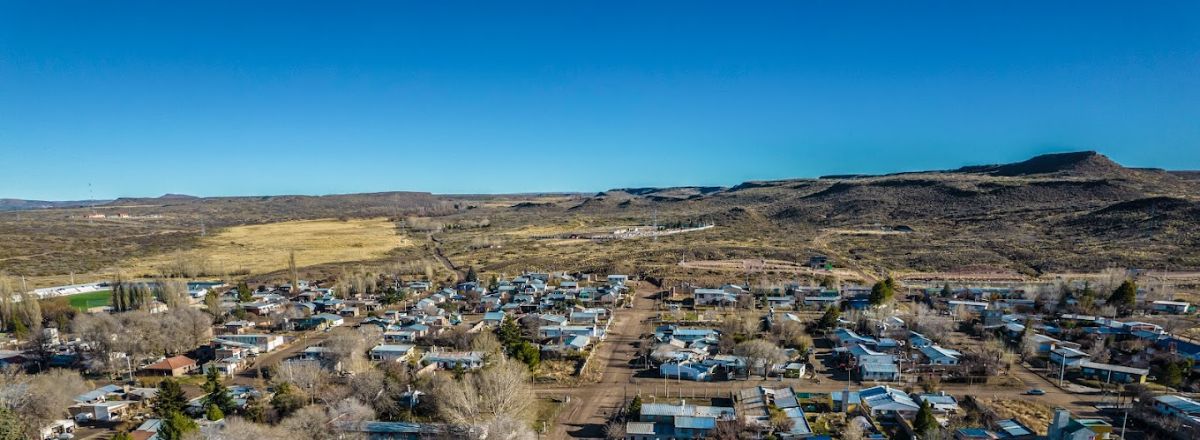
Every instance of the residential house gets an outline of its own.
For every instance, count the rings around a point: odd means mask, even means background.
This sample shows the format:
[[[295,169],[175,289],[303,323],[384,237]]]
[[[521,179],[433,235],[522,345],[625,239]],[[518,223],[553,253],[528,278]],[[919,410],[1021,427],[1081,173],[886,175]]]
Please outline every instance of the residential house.
[[[1161,395],[1155,397],[1153,405],[1155,410],[1159,413],[1165,416],[1173,416],[1192,429],[1200,428],[1200,403],[1190,398],[1177,395]]]
[[[702,288],[698,288],[693,291],[694,301],[695,305],[710,305],[723,306],[736,304],[738,296],[737,292],[732,292],[725,289]]]
[[[935,415],[948,415],[957,414],[961,409],[955,397],[944,392],[930,393],[917,394],[917,402],[927,402],[930,406]]]
[[[487,326],[494,327],[498,326],[503,323],[507,315],[503,312],[488,312],[484,314],[482,321],[483,325]]]
[[[983,428],[962,428],[955,430],[953,440],[997,440],[999,437],[993,432]]]
[[[921,353],[926,359],[928,365],[957,365],[962,354],[958,351],[941,347],[937,345],[931,345],[920,348]]]
[[[594,325],[586,326],[567,325],[563,326],[545,326],[539,327],[538,334],[540,338],[547,339],[565,339],[572,336],[586,336],[596,338],[603,339],[604,335],[604,331],[602,327]]]
[[[1148,369],[1098,363],[1087,361],[1083,361],[1078,364],[1081,376],[1086,378],[1108,383],[1145,383],[1149,373]]]
[[[68,419],[60,419],[51,422],[40,429],[40,440],[47,440],[65,438],[74,438],[73,434],[77,426],[74,420]]]
[[[150,374],[176,377],[185,375],[190,373],[196,369],[197,365],[196,361],[185,356],[180,355],[167,358],[144,367],[143,371]]]
[[[838,328],[830,338],[835,344],[845,347],[855,345],[875,346],[879,343],[876,339],[862,336],[852,330],[844,328]]]
[[[227,322],[222,325],[223,329],[223,333],[230,334],[242,334],[252,330],[256,325],[254,322],[245,320],[236,320],[234,321]]]
[[[643,403],[637,422],[653,424],[653,436],[640,437],[632,435],[628,436],[637,440],[645,440],[665,438],[681,439],[698,439],[707,438],[716,427],[717,422],[732,420],[736,417],[735,409],[730,407],[721,407],[690,405],[684,401],[677,405],[661,403]],[[644,426],[638,426],[638,431],[647,431]]]
[[[670,378],[682,380],[699,381],[709,381],[713,380],[715,372],[715,365],[706,364],[702,362],[686,361],[679,361],[660,364],[659,369],[660,376],[664,378]]]
[[[891,388],[887,386],[877,386],[859,391],[860,406],[874,418],[889,417],[899,417],[911,420],[916,414],[920,407],[908,394],[900,390]]]
[[[382,344],[370,349],[369,354],[370,359],[374,361],[385,362],[402,362],[406,360],[413,354],[414,345],[404,344],[400,345]]]
[[[1112,425],[1100,419],[1081,419],[1073,417],[1068,410],[1056,407],[1048,431],[1047,440],[1107,440],[1112,438]]]
[[[1060,347],[1051,351],[1050,356],[1050,361],[1057,364],[1061,364],[1069,367],[1076,366],[1090,358],[1090,355],[1080,350],[1072,348]]]
[[[1015,419],[998,420],[995,424],[996,432],[1002,440],[1033,440],[1038,437],[1035,430],[1023,424]]]
[[[431,350],[422,357],[421,362],[424,365],[435,365],[440,369],[452,369],[459,367],[469,370],[477,369],[483,367],[483,353],[479,352],[465,352],[449,351]]]
[[[1158,300],[1160,301],[1152,301],[1151,310],[1157,313],[1170,314],[1184,314],[1188,313],[1192,306],[1187,302]]]
[[[813,431],[808,423],[796,392],[791,387],[777,388],[773,389],[760,386],[741,390],[735,396],[735,404],[736,414],[740,415],[747,425],[758,428],[760,436],[769,432],[772,428],[771,416],[773,411],[782,411],[783,415],[791,420],[791,429],[785,432],[775,432],[775,437],[783,439],[798,439],[807,438],[813,435]]]
[[[284,339],[282,335],[259,334],[242,334],[238,335],[221,335],[218,340],[251,345],[256,347],[262,352],[269,352],[275,350],[284,343]]]

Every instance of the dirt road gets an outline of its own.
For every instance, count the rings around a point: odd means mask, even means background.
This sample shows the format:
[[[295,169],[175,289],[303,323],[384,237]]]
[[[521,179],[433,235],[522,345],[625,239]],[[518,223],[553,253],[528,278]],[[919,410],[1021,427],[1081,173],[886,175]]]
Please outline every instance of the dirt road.
[[[727,397],[738,390],[758,386],[780,387],[791,386],[799,392],[826,393],[844,390],[845,381],[836,381],[825,375],[820,375],[819,382],[812,379],[758,379],[700,383],[653,377],[636,377],[638,370],[630,364],[638,352],[634,344],[643,333],[650,331],[650,320],[656,313],[648,290],[639,293],[633,308],[617,310],[607,338],[598,348],[593,361],[604,367],[600,382],[575,387],[543,386],[535,390],[540,397],[570,398],[560,412],[554,427],[548,432],[546,438],[557,439],[587,439],[604,438],[604,426],[612,415],[621,409],[627,399],[640,393],[646,401],[676,402],[680,399]],[[943,384],[941,389],[961,399],[966,395],[1042,402],[1051,407],[1063,407],[1080,415],[1097,416],[1096,406],[1101,396],[1068,393],[1030,370],[1020,367],[1012,372],[1025,386],[1003,388],[978,385]],[[853,383],[850,390],[858,390],[876,385],[876,383]],[[1046,393],[1042,396],[1029,396],[1024,393],[1033,388],[1043,389]]]
[[[603,368],[600,382],[569,388],[541,388],[537,390],[540,395],[569,396],[571,400],[561,412],[548,438],[558,439],[569,438],[604,438],[604,426],[609,415],[624,404],[625,395],[635,370],[630,367],[630,362],[636,355],[635,343],[645,329],[649,319],[655,315],[653,300],[648,297],[655,290],[649,285],[643,290],[638,288],[633,294],[635,300],[632,308],[614,311],[614,319],[607,336],[594,353],[592,361]]]

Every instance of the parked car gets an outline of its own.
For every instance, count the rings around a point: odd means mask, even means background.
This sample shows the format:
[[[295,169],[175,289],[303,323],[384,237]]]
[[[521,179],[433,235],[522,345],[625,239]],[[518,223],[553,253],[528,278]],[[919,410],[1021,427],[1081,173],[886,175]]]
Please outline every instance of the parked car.
[[[1024,393],[1028,395],[1039,396],[1044,395],[1046,394],[1044,390],[1040,389],[1031,389]]]

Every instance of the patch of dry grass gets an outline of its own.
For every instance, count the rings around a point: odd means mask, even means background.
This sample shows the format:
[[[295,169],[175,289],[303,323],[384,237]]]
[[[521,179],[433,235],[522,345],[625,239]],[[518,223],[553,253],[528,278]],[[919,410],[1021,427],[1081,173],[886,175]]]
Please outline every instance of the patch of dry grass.
[[[1052,412],[1050,407],[1042,403],[1026,400],[1004,399],[979,399],[980,403],[996,412],[998,416],[1005,419],[1014,418],[1023,424],[1037,431],[1039,435],[1044,435],[1051,419]]]
[[[165,269],[182,265],[201,265],[210,273],[264,273],[286,269],[290,252],[294,250],[298,267],[340,262],[362,261],[382,257],[393,249],[412,245],[408,238],[398,234],[393,223],[385,218],[370,219],[293,221],[230,227],[201,239],[197,247],[183,251],[133,260],[127,269],[135,274],[160,273]]]

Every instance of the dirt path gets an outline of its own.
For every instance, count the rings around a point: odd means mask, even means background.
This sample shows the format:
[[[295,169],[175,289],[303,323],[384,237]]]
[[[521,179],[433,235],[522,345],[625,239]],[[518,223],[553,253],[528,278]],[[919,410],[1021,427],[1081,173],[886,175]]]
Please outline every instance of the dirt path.
[[[466,278],[466,274],[456,266],[453,263],[449,258],[445,256],[441,247],[441,241],[431,234],[429,236],[430,240],[434,243],[432,247],[432,254],[439,262],[441,264],[455,276],[455,285],[461,282]]]

